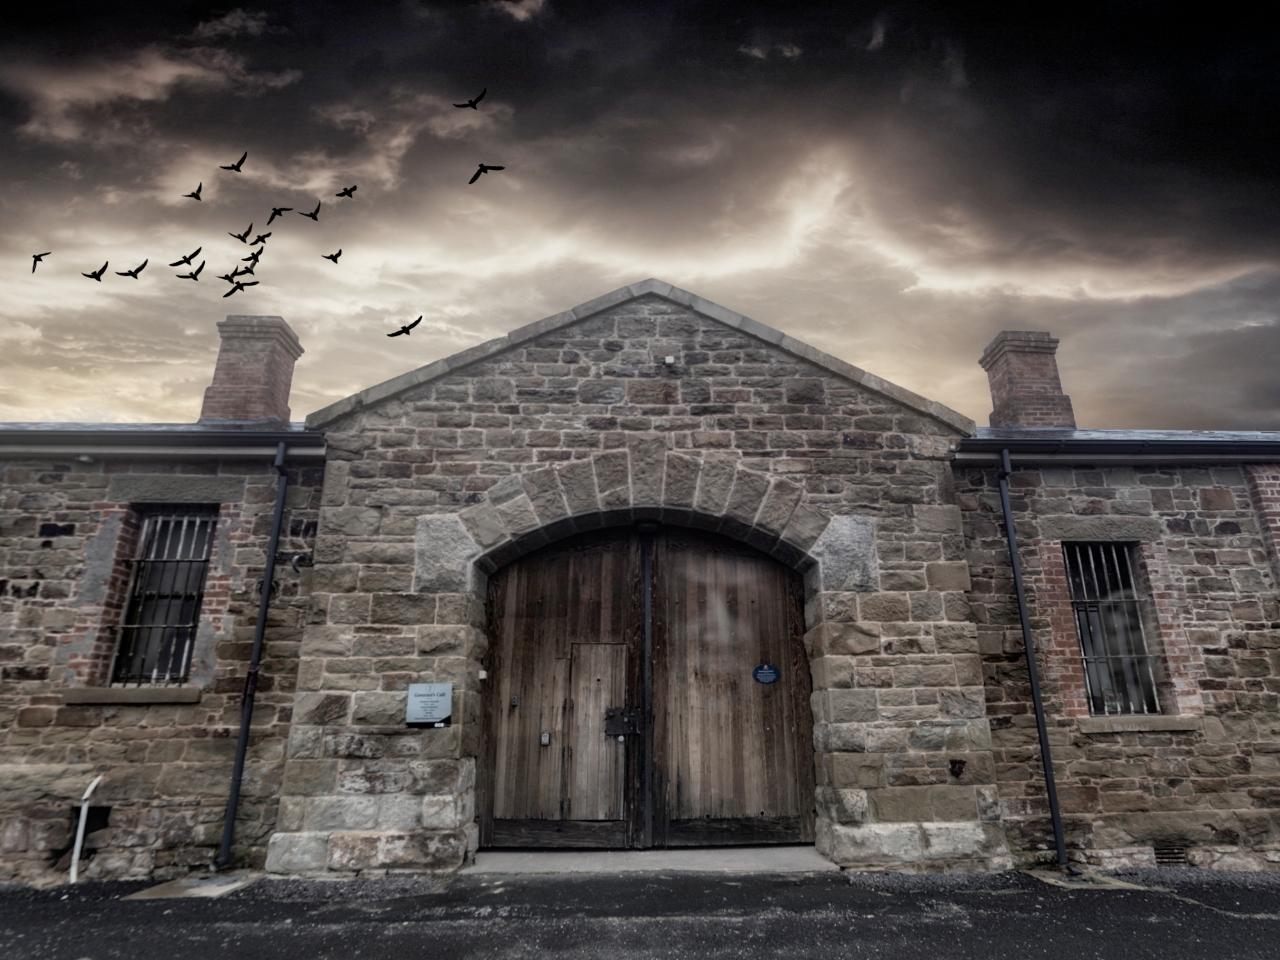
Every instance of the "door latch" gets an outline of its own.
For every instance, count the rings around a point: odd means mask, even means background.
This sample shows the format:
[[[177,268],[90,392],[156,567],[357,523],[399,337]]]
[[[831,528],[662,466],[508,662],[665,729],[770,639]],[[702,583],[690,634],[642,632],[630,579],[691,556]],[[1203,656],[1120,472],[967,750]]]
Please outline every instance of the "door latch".
[[[641,733],[641,718],[639,710],[616,707],[608,707],[605,712],[605,735],[613,736],[637,735]]]

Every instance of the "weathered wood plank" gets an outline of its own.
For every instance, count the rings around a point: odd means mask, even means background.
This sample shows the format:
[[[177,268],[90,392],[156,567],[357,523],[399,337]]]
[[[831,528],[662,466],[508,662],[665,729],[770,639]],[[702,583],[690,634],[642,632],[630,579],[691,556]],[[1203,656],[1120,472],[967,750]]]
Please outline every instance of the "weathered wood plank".
[[[660,535],[656,563],[655,685],[657,754],[661,843],[795,842],[812,837],[812,746],[795,736],[797,723],[805,723],[811,736],[808,702],[808,672],[801,639],[802,615],[798,577],[771,559],[709,535],[683,531]],[[782,676],[773,684],[756,683],[752,670],[764,662],[776,666]]]
[[[621,644],[593,644],[577,643],[573,645],[572,668],[572,717],[569,736],[569,786],[567,818],[573,820],[622,820],[625,814],[625,758],[628,742],[605,736],[605,709],[626,706],[626,682],[627,648]]]
[[[494,819],[492,825],[490,847],[547,848],[584,848],[607,849],[623,847],[626,836],[626,821],[586,821],[510,820]]]

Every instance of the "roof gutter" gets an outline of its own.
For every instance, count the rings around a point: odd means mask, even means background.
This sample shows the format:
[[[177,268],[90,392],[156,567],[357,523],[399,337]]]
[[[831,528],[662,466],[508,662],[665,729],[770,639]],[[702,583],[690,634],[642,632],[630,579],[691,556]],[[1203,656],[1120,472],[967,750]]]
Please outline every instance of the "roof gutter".
[[[1120,440],[1090,439],[1076,440],[1036,439],[967,438],[960,440],[952,459],[956,464],[993,465],[1001,463],[1003,451],[1007,450],[1024,465],[1066,463],[1280,463],[1280,442],[1216,440]]]
[[[25,459],[59,457],[222,459],[273,460],[279,443],[285,444],[286,456],[289,460],[307,459],[324,460],[325,442],[323,433],[308,431],[265,431],[259,432],[220,430],[158,431],[0,430],[0,459]]]

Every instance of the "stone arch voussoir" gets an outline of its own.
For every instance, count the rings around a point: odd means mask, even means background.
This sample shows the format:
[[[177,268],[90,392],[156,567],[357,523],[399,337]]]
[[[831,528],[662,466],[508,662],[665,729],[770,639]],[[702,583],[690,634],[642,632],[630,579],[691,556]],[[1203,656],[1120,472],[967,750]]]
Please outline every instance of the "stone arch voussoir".
[[[575,533],[647,520],[715,531],[746,543],[805,574],[807,593],[879,590],[873,521],[866,517],[835,515],[806,500],[804,487],[790,479],[748,467],[738,456],[713,452],[698,453],[670,450],[666,435],[635,434],[623,446],[505,477],[488,490],[485,501],[458,512],[419,516],[414,587],[416,592],[476,593],[485,576],[525,554]]]

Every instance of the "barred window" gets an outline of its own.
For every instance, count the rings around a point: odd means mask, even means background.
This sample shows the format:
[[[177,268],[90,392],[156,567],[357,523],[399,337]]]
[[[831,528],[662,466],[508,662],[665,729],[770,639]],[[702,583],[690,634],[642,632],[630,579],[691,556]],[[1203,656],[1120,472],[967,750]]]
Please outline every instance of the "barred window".
[[[1092,714],[1159,714],[1153,655],[1148,652],[1141,609],[1144,599],[1137,592],[1132,544],[1108,542],[1063,542],[1063,548],[1074,615],[1080,642],[1087,693]]]
[[[143,511],[119,645],[111,680],[120,684],[169,684],[186,682],[189,672],[217,516],[217,507],[199,507]]]

